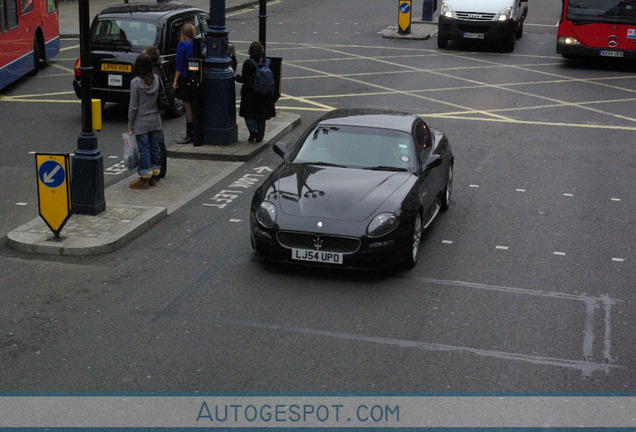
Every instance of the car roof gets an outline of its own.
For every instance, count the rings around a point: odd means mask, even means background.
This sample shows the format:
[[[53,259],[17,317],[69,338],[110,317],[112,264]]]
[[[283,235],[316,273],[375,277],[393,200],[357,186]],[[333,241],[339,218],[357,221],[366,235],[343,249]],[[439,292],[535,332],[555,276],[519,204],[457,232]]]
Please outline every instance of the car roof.
[[[415,114],[387,110],[365,109],[339,109],[328,113],[318,120],[317,124],[322,126],[337,125],[359,126],[403,131],[411,134],[414,121],[420,117]]]
[[[202,9],[177,2],[145,3],[134,3],[122,4],[108,7],[100,11],[97,16],[100,17],[107,16],[134,17],[139,14],[145,17],[153,16],[155,19],[165,15],[171,15],[180,12],[190,10],[203,11]]]

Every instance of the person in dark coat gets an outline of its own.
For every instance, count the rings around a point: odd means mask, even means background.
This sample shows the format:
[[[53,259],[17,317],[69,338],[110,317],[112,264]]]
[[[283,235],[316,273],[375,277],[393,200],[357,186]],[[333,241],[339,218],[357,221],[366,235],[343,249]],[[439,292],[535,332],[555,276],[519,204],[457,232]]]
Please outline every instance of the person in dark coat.
[[[264,137],[266,120],[270,119],[276,115],[275,108],[275,95],[265,96],[257,95],[253,90],[252,85],[256,71],[256,67],[250,59],[258,64],[265,61],[265,55],[263,46],[259,41],[255,41],[250,44],[248,51],[249,59],[245,60],[242,66],[241,74],[237,74],[235,78],[237,82],[242,84],[241,91],[241,97],[239,115],[244,118],[250,134],[248,140],[250,142],[262,142]]]

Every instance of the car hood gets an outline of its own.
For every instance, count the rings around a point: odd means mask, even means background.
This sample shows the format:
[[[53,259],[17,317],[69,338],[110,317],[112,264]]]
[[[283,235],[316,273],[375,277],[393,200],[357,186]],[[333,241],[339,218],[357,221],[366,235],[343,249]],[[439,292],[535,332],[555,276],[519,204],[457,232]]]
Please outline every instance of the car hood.
[[[477,2],[473,0],[451,0],[447,2],[452,9],[457,12],[458,11],[471,12],[498,13],[505,8],[514,4],[511,0],[489,0]]]
[[[278,193],[281,211],[287,215],[332,218],[343,220],[360,221],[370,217],[377,208],[400,188],[412,175],[407,172],[378,171],[318,166],[309,164],[290,164],[282,167],[278,172],[274,183]]]

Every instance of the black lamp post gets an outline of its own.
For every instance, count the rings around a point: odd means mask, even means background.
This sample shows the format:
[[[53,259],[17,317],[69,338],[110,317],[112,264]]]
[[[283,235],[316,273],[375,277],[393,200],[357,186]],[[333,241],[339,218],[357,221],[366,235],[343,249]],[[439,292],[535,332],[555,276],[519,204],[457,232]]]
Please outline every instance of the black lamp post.
[[[266,5],[266,0],[260,0],[259,3],[259,41],[263,46],[264,50],[266,47],[266,22],[267,18]]]
[[[92,68],[90,64],[91,46],[90,48],[89,0],[79,0],[80,53],[82,121],[82,131],[78,138],[78,147],[72,160],[71,194],[72,212],[76,214],[82,214],[97,215],[105,210],[103,166],[103,159],[97,144],[97,138],[93,132],[92,121],[91,92],[91,82]]]
[[[238,140],[238,128],[236,122],[236,110],[234,74],[230,66],[231,62],[228,52],[228,34],[225,24],[225,0],[210,0],[210,17],[209,26],[206,32],[206,54],[203,64],[203,89],[204,93],[203,112],[203,144],[225,146],[230,145]]]

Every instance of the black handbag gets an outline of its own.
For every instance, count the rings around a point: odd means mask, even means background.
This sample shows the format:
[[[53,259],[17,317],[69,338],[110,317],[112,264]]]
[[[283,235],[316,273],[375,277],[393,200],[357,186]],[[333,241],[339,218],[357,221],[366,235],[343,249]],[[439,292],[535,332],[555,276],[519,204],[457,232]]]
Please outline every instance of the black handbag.
[[[159,88],[157,100],[157,104],[158,108],[161,111],[166,110],[171,107],[170,106],[170,101],[165,89],[163,81],[160,77],[159,79]]]

